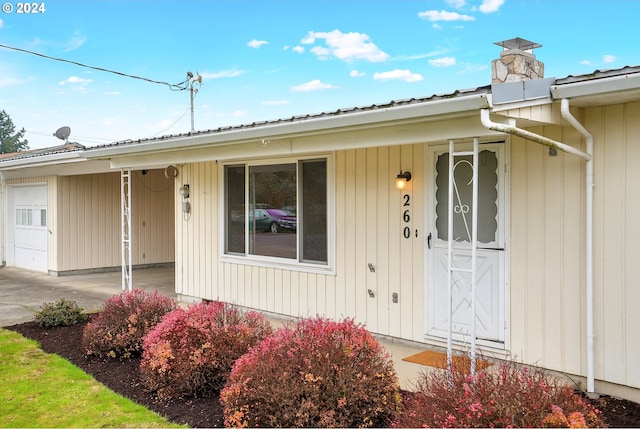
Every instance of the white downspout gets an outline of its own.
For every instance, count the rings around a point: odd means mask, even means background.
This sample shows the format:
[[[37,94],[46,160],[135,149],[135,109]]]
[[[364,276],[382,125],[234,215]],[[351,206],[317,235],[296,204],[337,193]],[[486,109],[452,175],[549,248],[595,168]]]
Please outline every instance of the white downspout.
[[[585,297],[587,353],[587,393],[595,393],[594,378],[594,331],[593,308],[593,191],[594,186],[593,169],[593,158],[586,161],[585,229],[586,245],[585,254],[585,283]],[[586,138],[586,152],[593,157],[593,135],[570,113],[569,99],[563,98],[561,101],[561,111],[562,117],[566,120]]]
[[[513,135],[532,141],[539,143],[543,145],[564,151],[582,158],[588,161],[591,160],[591,154],[582,151],[571,146],[554,140],[531,132],[514,126],[498,123],[491,121],[489,109],[481,109],[481,121],[483,126],[488,129]]]
[[[568,99],[561,99],[561,111],[563,118],[567,121],[586,138],[586,152],[580,150],[568,145],[511,125],[502,124],[491,121],[489,109],[480,109],[482,126],[488,129],[513,135],[570,153],[586,160],[585,235],[585,265],[585,285],[587,345],[587,393],[594,393],[594,352],[593,299],[593,163],[592,159],[593,151],[593,136],[570,114]]]

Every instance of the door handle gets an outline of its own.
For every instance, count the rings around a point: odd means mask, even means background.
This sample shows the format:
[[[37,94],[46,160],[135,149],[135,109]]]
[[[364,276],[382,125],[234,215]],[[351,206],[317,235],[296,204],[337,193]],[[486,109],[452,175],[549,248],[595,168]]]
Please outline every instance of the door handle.
[[[506,250],[504,248],[484,247],[475,247],[479,250],[491,250],[498,251],[502,251]]]
[[[428,249],[431,249],[431,245],[432,233],[430,232],[427,237],[427,243]]]

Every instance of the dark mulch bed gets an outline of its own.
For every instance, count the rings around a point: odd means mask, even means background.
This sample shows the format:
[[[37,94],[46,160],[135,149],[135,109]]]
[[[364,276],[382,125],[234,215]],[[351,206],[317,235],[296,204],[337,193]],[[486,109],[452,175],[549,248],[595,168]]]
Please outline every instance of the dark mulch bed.
[[[171,421],[197,428],[223,427],[222,409],[217,394],[209,397],[170,400],[164,400],[147,391],[141,381],[138,368],[140,359],[103,359],[92,357],[87,357],[81,343],[83,329],[86,323],[65,327],[47,329],[40,327],[35,321],[7,327],[6,328],[17,332],[28,338],[38,341],[44,351],[64,357],[114,391],[164,416]],[[640,427],[640,404],[633,402],[607,396],[591,401],[602,413],[610,427]]]

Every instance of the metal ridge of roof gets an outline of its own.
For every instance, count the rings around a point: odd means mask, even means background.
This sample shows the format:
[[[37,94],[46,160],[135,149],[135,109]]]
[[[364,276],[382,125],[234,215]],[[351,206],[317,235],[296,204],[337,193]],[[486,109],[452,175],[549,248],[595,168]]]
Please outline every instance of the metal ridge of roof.
[[[284,124],[320,118],[337,117],[337,116],[385,109],[414,104],[426,103],[433,101],[450,99],[462,96],[489,93],[491,88],[490,85],[486,86],[469,89],[457,90],[451,93],[445,94],[437,94],[427,97],[416,97],[394,100],[385,103],[345,108],[341,108],[334,111],[328,111],[316,113],[297,115],[286,118],[269,120],[257,121],[251,123],[219,127],[215,129],[211,129],[185,133],[166,135],[157,137],[138,139],[129,139],[91,147],[86,149],[87,151],[123,145],[149,143],[164,141],[179,138],[201,136],[209,134],[214,134],[237,130],[242,130],[256,128],[264,126]]]
[[[32,158],[46,155],[50,155],[62,153],[66,153],[85,150],[85,146],[78,143],[65,143],[65,144],[52,147],[28,150],[11,153],[0,154],[0,162],[4,162],[13,161],[21,159]]]
[[[558,85],[569,84],[574,83],[607,78],[632,74],[640,73],[640,66],[623,66],[625,67],[614,69],[596,70],[590,73],[579,75],[570,75],[564,78],[557,78],[555,84]]]

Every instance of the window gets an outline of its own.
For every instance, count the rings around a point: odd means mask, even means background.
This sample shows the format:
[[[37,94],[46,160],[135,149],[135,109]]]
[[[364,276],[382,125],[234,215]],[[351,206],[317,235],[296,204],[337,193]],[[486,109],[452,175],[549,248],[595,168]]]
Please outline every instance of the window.
[[[277,258],[295,262],[328,265],[327,190],[327,158],[298,160],[294,162],[228,165],[224,167],[224,190],[225,254],[260,258]]]
[[[37,226],[46,227],[46,209],[19,208],[16,208],[16,226]]]

